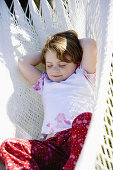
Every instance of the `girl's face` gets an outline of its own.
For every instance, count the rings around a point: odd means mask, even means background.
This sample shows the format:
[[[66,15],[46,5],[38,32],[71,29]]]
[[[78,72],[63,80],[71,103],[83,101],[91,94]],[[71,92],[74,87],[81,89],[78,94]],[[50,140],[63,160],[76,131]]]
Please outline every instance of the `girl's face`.
[[[48,76],[50,80],[57,82],[59,82],[65,80],[74,73],[77,67],[77,64],[73,63],[74,62],[69,63],[65,62],[62,61],[57,58],[57,54],[56,51],[52,50],[51,51],[47,51],[45,55],[46,67],[46,71]]]

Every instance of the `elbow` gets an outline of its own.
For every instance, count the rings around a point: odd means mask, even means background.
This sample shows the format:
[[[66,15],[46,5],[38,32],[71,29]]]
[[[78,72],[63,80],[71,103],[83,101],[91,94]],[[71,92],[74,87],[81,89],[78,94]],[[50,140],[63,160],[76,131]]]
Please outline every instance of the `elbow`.
[[[94,62],[96,65],[97,61],[97,44],[95,40],[94,39],[90,39],[90,48],[91,46],[90,51],[91,53],[94,58]]]
[[[95,61],[95,66],[97,63],[97,45],[95,40],[93,40],[93,50]]]
[[[21,69],[24,64],[24,62],[23,58],[18,58],[18,67],[21,72]]]
[[[94,39],[90,39],[90,44],[92,48],[95,52],[96,54],[97,52],[97,44],[95,40]]]
[[[24,61],[23,58],[18,58],[18,64],[23,62]]]
[[[89,44],[92,51],[93,49],[93,53],[94,51],[96,55],[97,51],[97,44],[95,40],[93,39],[89,39],[89,41],[88,46]]]
[[[22,59],[20,58],[18,58],[18,67],[19,67],[22,61]]]

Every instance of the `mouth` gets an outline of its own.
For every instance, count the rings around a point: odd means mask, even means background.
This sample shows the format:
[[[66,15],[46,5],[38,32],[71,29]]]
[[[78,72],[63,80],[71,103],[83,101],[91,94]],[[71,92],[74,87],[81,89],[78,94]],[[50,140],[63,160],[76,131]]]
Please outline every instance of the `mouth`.
[[[52,77],[57,78],[63,76],[61,75],[52,75]]]

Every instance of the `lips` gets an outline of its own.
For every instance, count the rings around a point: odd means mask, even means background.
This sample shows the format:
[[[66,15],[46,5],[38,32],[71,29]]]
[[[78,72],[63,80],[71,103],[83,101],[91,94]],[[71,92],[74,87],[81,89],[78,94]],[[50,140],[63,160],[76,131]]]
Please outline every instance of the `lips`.
[[[61,75],[53,75],[51,76],[56,78],[58,77],[61,77]]]

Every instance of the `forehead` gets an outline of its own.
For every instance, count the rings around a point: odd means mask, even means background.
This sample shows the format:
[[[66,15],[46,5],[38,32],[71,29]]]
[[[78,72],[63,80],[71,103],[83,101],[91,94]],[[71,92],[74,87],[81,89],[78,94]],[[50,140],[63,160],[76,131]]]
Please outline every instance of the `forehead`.
[[[70,60],[71,58],[70,58],[70,55],[67,54],[65,55],[65,58],[62,56],[59,59],[57,55],[57,52],[55,50],[51,49],[46,51],[46,53],[45,53],[45,61],[47,63],[47,62],[58,62],[59,63],[59,62],[66,62],[67,63],[67,60],[66,59],[68,59],[68,61],[71,61],[72,62],[72,61]],[[68,62],[69,64],[70,62]],[[65,60],[66,60],[66,61]]]
[[[62,61],[57,58],[57,52],[54,50],[48,50],[45,54],[45,58],[46,62],[51,62],[54,61],[59,62]]]

